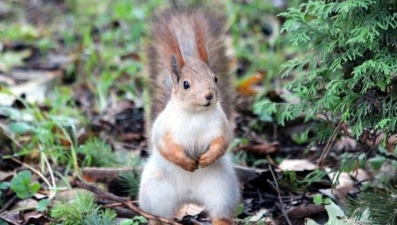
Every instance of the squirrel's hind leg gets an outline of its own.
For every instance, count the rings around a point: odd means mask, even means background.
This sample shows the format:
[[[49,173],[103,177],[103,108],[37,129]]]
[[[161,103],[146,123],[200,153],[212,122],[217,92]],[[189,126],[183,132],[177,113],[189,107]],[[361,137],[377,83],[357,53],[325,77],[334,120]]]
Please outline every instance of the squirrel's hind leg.
[[[172,219],[174,215],[180,204],[178,200],[177,191],[175,186],[169,178],[165,179],[166,174],[159,169],[155,169],[149,165],[149,166],[144,169],[142,178],[140,186],[139,197],[139,205],[142,210],[148,213],[165,218]]]
[[[212,225],[233,225],[234,223],[232,219],[213,219],[212,223],[214,224]]]
[[[233,168],[231,164],[226,157],[222,157],[214,166],[214,168],[207,168],[212,171],[206,173],[205,182],[201,183],[198,189],[201,196],[202,203],[205,207],[214,225],[233,225],[233,218],[237,205],[240,200],[240,196],[238,182]]]

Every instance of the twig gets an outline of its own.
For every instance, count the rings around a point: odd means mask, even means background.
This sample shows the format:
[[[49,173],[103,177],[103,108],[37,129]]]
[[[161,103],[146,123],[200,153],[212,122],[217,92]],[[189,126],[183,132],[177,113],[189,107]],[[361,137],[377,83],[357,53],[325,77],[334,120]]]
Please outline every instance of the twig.
[[[268,179],[268,181],[276,191],[278,195],[279,200],[282,212],[287,221],[288,224],[291,225],[292,225],[291,221],[290,221],[284,206],[279,189],[278,183],[273,171],[273,170],[269,164],[269,169],[271,173],[275,184],[271,183]]]
[[[47,156],[43,153],[41,153],[41,158],[42,156],[47,166],[48,170],[49,171],[52,182],[52,189],[55,190],[56,188],[55,178],[53,172],[52,168],[49,161],[48,160]],[[49,197],[50,201],[54,196],[55,198],[56,191],[51,191],[50,189],[50,193]]]
[[[122,206],[122,203],[118,202],[116,203],[112,203],[100,205],[103,207],[110,208],[120,206]]]
[[[118,217],[127,218],[132,218],[138,215],[137,213],[131,210],[124,207],[116,206],[103,205],[100,207],[105,208],[111,208],[117,213]],[[122,206],[122,203],[118,203],[121,204]]]
[[[0,214],[7,210],[14,202],[15,204],[16,199],[17,201],[17,197],[15,194],[10,200],[6,202],[2,208],[0,210]]]
[[[160,217],[149,214],[143,211],[132,203],[133,202],[125,198],[119,197],[117,196],[97,188],[93,185],[88,184],[83,182],[76,181],[75,184],[79,187],[90,191],[102,197],[112,201],[119,202],[126,206],[133,211],[143,216],[148,219],[160,221],[164,223],[175,225],[183,225],[173,220]]]
[[[381,151],[377,149],[376,151],[376,155],[377,154],[386,158],[387,159],[394,160],[392,161],[397,161],[397,157],[393,155],[382,152]]]
[[[342,123],[342,119],[338,124],[336,128],[334,130],[331,136],[327,142],[327,143],[321,155],[317,164],[317,167],[322,167],[326,157],[327,156],[330,149],[336,137],[337,133],[337,132]]]
[[[113,203],[104,203],[110,201],[106,199],[105,201],[97,200],[97,202],[101,207],[102,208],[111,208],[116,212],[119,217],[128,218],[132,218],[138,215],[136,212],[131,210],[124,207],[123,203],[119,202],[115,202],[111,201]]]

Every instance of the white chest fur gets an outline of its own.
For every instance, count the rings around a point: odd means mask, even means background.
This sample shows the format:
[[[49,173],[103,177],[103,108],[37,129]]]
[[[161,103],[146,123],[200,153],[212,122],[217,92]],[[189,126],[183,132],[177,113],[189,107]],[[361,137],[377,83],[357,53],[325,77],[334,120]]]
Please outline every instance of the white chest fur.
[[[219,103],[213,107],[206,109],[201,110],[203,111],[192,113],[188,113],[177,107],[176,107],[170,102],[165,109],[159,116],[153,126],[153,131],[155,131],[152,136],[153,141],[163,136],[166,132],[170,132],[176,144],[182,146],[190,157],[197,158],[207,150],[211,141],[220,136],[225,135],[224,132],[229,129],[229,125],[225,115]]]

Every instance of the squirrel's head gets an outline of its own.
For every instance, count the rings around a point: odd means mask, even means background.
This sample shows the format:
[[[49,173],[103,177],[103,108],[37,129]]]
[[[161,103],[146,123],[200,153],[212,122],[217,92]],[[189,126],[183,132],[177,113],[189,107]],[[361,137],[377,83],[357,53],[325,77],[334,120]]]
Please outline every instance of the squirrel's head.
[[[172,95],[185,106],[187,110],[200,111],[215,107],[219,100],[217,82],[217,78],[206,63],[202,61],[193,58],[189,58],[184,61],[183,67],[179,66],[175,56],[171,56],[171,65],[173,85],[173,90]]]

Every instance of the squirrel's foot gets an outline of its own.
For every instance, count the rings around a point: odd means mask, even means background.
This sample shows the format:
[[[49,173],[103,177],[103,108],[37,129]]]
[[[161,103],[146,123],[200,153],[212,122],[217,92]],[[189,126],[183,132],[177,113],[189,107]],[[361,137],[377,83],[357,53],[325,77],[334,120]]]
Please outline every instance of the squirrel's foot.
[[[213,221],[213,225],[230,225],[234,224],[233,221],[234,220],[228,219],[214,219]]]

